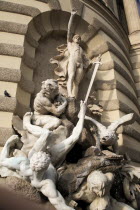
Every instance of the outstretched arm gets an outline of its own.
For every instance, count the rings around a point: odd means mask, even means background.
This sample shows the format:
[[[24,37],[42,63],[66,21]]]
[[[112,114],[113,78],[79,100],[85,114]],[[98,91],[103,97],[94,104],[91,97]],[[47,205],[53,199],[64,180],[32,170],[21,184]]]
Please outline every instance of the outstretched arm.
[[[73,10],[71,11],[71,15],[68,25],[67,39],[67,43],[70,42],[71,42],[72,36],[71,38],[72,34],[72,26],[74,17],[77,12],[78,11]]]
[[[80,111],[79,116],[79,120],[72,133],[71,136],[64,140],[62,142],[51,147],[49,151],[50,151],[52,158],[53,165],[54,164],[60,163],[58,162],[62,159],[63,159],[72,148],[78,140],[82,132],[86,110],[86,104],[83,102],[82,102]]]

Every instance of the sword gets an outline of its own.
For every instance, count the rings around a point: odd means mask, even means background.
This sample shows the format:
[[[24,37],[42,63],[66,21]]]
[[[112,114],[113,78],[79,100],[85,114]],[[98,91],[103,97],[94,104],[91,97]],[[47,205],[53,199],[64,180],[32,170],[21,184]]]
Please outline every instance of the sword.
[[[87,93],[85,98],[84,103],[87,103],[87,101],[91,91],[95,77],[98,69],[101,64],[101,54],[100,54],[97,59],[94,63],[95,63],[95,65],[91,80],[88,88]]]

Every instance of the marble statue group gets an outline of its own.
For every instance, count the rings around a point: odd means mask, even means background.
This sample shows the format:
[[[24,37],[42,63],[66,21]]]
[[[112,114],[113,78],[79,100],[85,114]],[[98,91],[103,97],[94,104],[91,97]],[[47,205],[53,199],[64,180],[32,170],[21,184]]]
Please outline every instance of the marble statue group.
[[[96,65],[90,60],[81,46],[81,36],[72,34],[72,26],[76,13],[73,9],[68,25],[67,40],[67,46],[61,46],[57,48],[60,54],[51,59],[50,63],[57,63],[57,68],[53,71],[57,76],[58,80],[52,79],[47,79],[42,82],[41,89],[34,99],[33,112],[28,112],[24,115],[22,128],[20,129],[13,125],[18,135],[11,136],[6,142],[0,154],[0,177],[14,176],[27,181],[35,188],[44,195],[57,210],[83,209],[96,210],[127,210],[138,209],[137,199],[137,195],[140,191],[140,170],[130,164],[128,159],[119,154],[118,139],[117,128],[124,124],[131,123],[133,119],[133,112],[124,116],[112,123],[107,127],[102,124],[97,116],[88,111],[88,101],[83,101],[79,102],[78,98],[79,86],[89,68],[93,69]],[[91,134],[93,133],[91,144],[86,144],[86,147],[83,146],[81,150],[76,151],[82,155],[77,160],[70,163],[67,157],[71,153],[77,144],[81,141],[84,129]],[[124,203],[115,197],[112,193],[117,178],[116,173],[120,173],[123,178],[122,186],[124,197]],[[72,101],[79,111],[74,113],[76,119],[72,121],[67,110]],[[64,95],[60,91],[59,86],[64,86],[68,94]],[[79,201],[85,202],[84,207],[80,206]],[[88,123],[91,127],[85,128]]]

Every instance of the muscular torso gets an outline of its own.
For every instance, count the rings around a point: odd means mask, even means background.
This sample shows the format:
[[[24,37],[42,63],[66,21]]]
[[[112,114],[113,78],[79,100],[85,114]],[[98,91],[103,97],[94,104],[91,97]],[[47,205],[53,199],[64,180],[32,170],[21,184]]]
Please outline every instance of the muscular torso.
[[[47,105],[49,108],[52,104],[50,100],[46,97],[43,96],[42,93],[38,93],[34,101],[34,108],[35,114],[40,114],[45,115],[43,114],[48,114],[49,112],[47,109]]]
[[[70,54],[69,58],[69,62],[71,60],[76,62],[77,63],[82,63],[83,61],[82,57],[83,53],[83,51],[79,44],[78,44],[74,42],[69,42],[68,45],[68,50]]]

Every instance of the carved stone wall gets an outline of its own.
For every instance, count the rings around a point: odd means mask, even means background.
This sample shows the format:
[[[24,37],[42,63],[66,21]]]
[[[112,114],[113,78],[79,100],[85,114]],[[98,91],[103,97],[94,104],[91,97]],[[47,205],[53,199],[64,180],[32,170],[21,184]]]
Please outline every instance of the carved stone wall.
[[[4,141],[12,134],[12,121],[13,113],[18,114],[21,118],[25,112],[30,109],[31,98],[39,87],[41,81],[52,76],[50,64],[47,61],[54,51],[57,45],[62,43],[66,36],[67,26],[70,15],[71,8],[76,8],[78,11],[73,29],[73,33],[79,33],[84,43],[87,48],[87,52],[90,58],[102,53],[102,65],[97,74],[96,81],[94,86],[97,92],[98,98],[104,109],[101,121],[106,124],[115,120],[127,113],[134,112],[136,117],[136,122],[130,126],[125,126],[118,131],[120,135],[119,144],[123,152],[126,148],[133,161],[139,162],[140,146],[139,139],[140,131],[140,122],[139,113],[140,107],[138,101],[138,93],[136,89],[134,74],[132,70],[132,65],[129,52],[130,48],[130,43],[128,37],[117,19],[111,11],[103,4],[99,1],[95,0],[50,0],[46,1],[28,0],[5,0],[0,2],[0,78],[0,143],[2,147]],[[85,90],[91,76],[91,72],[89,72],[85,84]],[[11,98],[4,97],[4,90],[11,94]],[[46,69],[45,78],[42,69]],[[43,52],[48,57],[44,60]],[[42,63],[38,68],[38,62]]]

